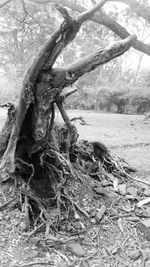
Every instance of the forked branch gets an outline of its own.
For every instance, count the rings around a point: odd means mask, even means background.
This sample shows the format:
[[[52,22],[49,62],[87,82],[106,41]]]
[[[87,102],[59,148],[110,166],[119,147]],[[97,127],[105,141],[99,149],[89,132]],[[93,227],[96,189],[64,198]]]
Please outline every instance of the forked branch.
[[[105,26],[121,38],[123,39],[132,34],[129,34],[131,33],[127,31],[127,29],[120,24],[109,16],[105,14],[104,10],[102,13],[101,11],[101,15],[94,14],[92,17],[89,17],[90,20],[101,25],[103,25]],[[87,9],[84,7],[78,4],[72,3],[71,1],[67,0],[43,0],[45,1],[39,0],[29,0],[35,3],[41,4],[44,3],[50,3],[50,2],[63,4],[66,7],[70,9],[80,13],[87,12]],[[143,42],[137,39],[132,43],[132,46],[133,48],[150,56],[150,45]],[[148,8],[142,5],[143,9],[141,7],[141,6],[138,2],[138,8],[134,8],[134,11],[137,12],[138,15],[142,16],[143,13],[143,19],[144,17],[148,22],[149,20],[150,12],[150,8]],[[124,2],[127,1],[131,8],[131,3],[136,2],[137,4],[137,1],[133,0],[120,0],[120,2]],[[143,10],[145,11],[143,12],[142,10]]]
[[[108,1],[106,0],[102,0],[90,10],[89,11],[85,11],[85,12],[78,16],[78,22],[81,24],[85,21],[92,17],[95,13],[96,12]]]
[[[39,75],[42,71],[46,71],[51,70],[53,65],[58,57],[62,51],[75,37],[78,32],[83,21],[83,17],[81,20],[71,20],[65,8],[60,7],[56,6],[66,19],[59,28],[46,43],[33,63],[27,72],[24,79],[23,84],[22,90],[18,107],[15,124],[13,126],[11,134],[8,145],[3,157],[1,164],[1,169],[8,169],[14,172],[15,166],[14,161],[15,153],[17,142],[22,125],[28,110],[31,103],[33,103],[36,97],[37,91],[37,87],[35,87],[36,82]],[[51,100],[49,104],[54,101],[51,96]],[[84,15],[84,21],[85,19],[85,13]],[[32,135],[31,138],[35,138]],[[94,12],[92,9],[92,14]],[[87,14],[86,17],[87,19]]]
[[[126,38],[126,39],[119,41],[116,43],[103,49],[104,50],[100,49],[92,54],[80,60],[61,69],[53,69],[54,76],[55,78],[55,83],[52,85],[57,88],[58,88],[59,85],[61,81],[61,84],[62,88],[69,85],[73,84],[80,77],[86,73],[91,71],[97,67],[97,66],[102,65],[119,56],[126,52],[130,48],[132,44],[136,39],[136,35],[131,35]],[[46,77],[45,73],[44,75],[41,75],[41,79],[43,83],[45,78],[45,82],[48,82],[48,73]],[[48,90],[48,86],[47,89],[45,90]]]
[[[61,14],[67,23],[71,24],[72,23],[72,19],[67,10],[65,10],[67,9],[62,6],[57,4],[54,4],[54,6]]]

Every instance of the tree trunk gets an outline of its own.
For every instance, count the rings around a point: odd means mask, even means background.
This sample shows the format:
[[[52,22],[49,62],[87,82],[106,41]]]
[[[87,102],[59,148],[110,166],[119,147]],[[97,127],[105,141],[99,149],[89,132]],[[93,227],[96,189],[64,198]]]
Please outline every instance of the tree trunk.
[[[0,145],[1,165],[1,181],[4,182],[8,175],[16,179],[21,176],[26,183],[36,193],[37,199],[30,191],[30,196],[43,211],[44,209],[38,197],[43,198],[50,199],[51,204],[55,201],[58,205],[60,201],[60,194],[68,178],[75,175],[74,169],[78,156],[82,157],[87,160],[88,156],[92,162],[92,157],[88,155],[77,146],[78,135],[75,126],[71,123],[63,106],[63,102],[66,96],[61,95],[63,88],[74,83],[78,78],[94,69],[98,66],[105,63],[127,51],[136,37],[135,35],[127,37],[127,38],[102,50],[97,51],[80,61],[68,66],[61,68],[54,68],[53,66],[57,58],[66,45],[74,39],[80,28],[82,23],[95,13],[106,1],[103,0],[91,10],[84,13],[76,19],[72,19],[64,8],[57,5],[56,7],[61,13],[65,19],[60,27],[47,42],[27,72],[24,79],[17,111],[12,106],[9,110],[8,122],[5,125],[1,135],[1,141]],[[65,122],[64,126],[56,125],[54,121],[55,117],[55,106],[56,104]],[[104,149],[100,151],[108,156],[108,152],[104,153]],[[22,191],[23,194],[27,194],[27,191]]]

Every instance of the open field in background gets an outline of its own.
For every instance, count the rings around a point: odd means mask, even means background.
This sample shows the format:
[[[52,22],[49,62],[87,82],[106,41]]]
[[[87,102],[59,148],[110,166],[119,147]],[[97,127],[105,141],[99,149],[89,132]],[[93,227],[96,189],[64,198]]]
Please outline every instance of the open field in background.
[[[99,113],[90,111],[72,110],[67,111],[70,118],[82,116],[86,120],[87,125],[81,125],[79,120],[75,123],[76,125],[81,139],[86,139],[90,141],[99,141],[104,143],[113,153],[122,157],[128,162],[135,167],[138,168],[141,174],[145,178],[150,178],[150,119],[145,120],[145,115],[129,115],[117,114]],[[6,119],[7,109],[0,109],[0,130]],[[56,112],[56,119],[60,121],[60,115]]]
[[[109,147],[112,153],[122,157],[128,162],[139,170],[143,178],[150,178],[150,119],[145,120],[145,115],[132,115],[116,114],[100,113],[88,111],[74,110],[67,111],[70,118],[82,116],[86,120],[87,125],[81,125],[79,120],[75,123],[78,129],[79,134],[81,139],[86,139],[90,141],[100,141],[104,143],[108,147]]]
[[[102,207],[106,207],[106,216],[96,223],[91,221],[96,217],[89,217],[88,221],[77,214],[79,219],[67,222],[70,228],[74,225],[78,225],[80,221],[84,227],[81,232],[85,239],[77,241],[77,248],[85,250],[85,257],[83,257],[83,263],[87,266],[103,266],[133,267],[150,266],[150,260],[148,260],[144,266],[141,262],[145,262],[143,255],[150,255],[150,247],[149,243],[140,231],[138,227],[143,218],[140,211],[139,217],[134,214],[133,208],[136,202],[130,201],[124,196],[114,192],[113,187],[100,188],[104,189],[104,195],[93,194],[93,185],[95,180],[91,179],[87,180],[87,186],[84,179],[82,183],[77,178],[75,184],[71,189],[80,206],[85,210],[92,212],[88,214],[98,214]],[[150,180],[150,119],[145,120],[145,116],[131,115],[108,114],[74,110],[69,110],[68,114],[70,118],[82,116],[85,120],[87,124],[82,126],[78,120],[76,124],[80,137],[92,141],[96,140],[104,143],[110,149],[112,154],[123,157],[129,164],[137,168],[139,171],[133,174],[136,178]],[[53,229],[46,238],[42,229],[34,236],[29,235],[35,231],[30,229],[30,232],[25,233],[22,227],[24,220],[24,213],[17,209],[13,210],[6,209],[0,215],[0,266],[31,266],[35,261],[39,263],[39,261],[46,262],[52,258],[56,262],[55,266],[63,266],[71,266],[63,263],[66,259],[72,260],[77,258],[79,254],[72,255],[66,244],[57,243],[53,245]],[[5,122],[7,114],[7,109],[0,109],[0,130]],[[56,121],[62,120],[61,116],[56,111]],[[138,192],[141,192],[141,183],[137,186]],[[140,248],[140,258],[137,259],[137,252]],[[60,231],[59,238],[63,237],[63,231]],[[0,202],[0,206],[3,204],[1,194]],[[66,237],[71,234],[64,231]],[[140,222],[133,221],[138,218]],[[48,243],[43,243],[46,239]],[[127,214],[128,210],[132,211]]]

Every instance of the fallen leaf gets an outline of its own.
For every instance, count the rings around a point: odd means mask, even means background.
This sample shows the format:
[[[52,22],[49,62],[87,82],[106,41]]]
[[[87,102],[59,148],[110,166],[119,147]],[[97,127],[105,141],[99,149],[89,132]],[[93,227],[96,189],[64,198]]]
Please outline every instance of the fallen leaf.
[[[80,244],[76,242],[71,242],[73,243],[69,243],[67,246],[67,250],[74,254],[75,255],[79,257],[81,257],[85,255],[85,252]]]
[[[81,219],[80,218],[79,214],[76,212],[74,212],[75,218],[77,220]]]
[[[127,189],[127,193],[130,194],[133,198],[134,199],[137,197],[138,189],[132,186]]]
[[[99,209],[98,210],[98,211],[96,215],[96,218],[99,220],[97,221],[101,221],[103,217],[106,210],[106,206],[104,205]]]
[[[129,256],[131,260],[135,261],[139,259],[141,255],[141,254],[140,250],[136,249],[132,252],[131,252]]]
[[[94,218],[93,218],[90,220],[92,221],[90,222],[95,224],[96,223],[96,219]]]
[[[139,208],[142,207],[142,206],[147,204],[150,203],[150,198],[146,198],[146,199],[140,201],[135,205]]]
[[[116,177],[113,181],[113,185],[115,192],[118,192],[118,189],[119,181]]]
[[[146,188],[144,192],[144,196],[150,196],[150,188]]]
[[[85,230],[85,226],[84,223],[82,223],[81,221],[79,222],[83,230],[84,228]]]
[[[94,192],[98,195],[105,195],[105,192],[103,188],[99,187],[94,187],[92,188]]]
[[[126,195],[126,184],[121,184],[118,186],[118,190],[121,195]]]
[[[150,218],[148,219],[142,220],[138,226],[138,229],[143,233],[146,240],[149,241],[150,241]]]
[[[117,247],[115,248],[110,252],[114,255],[117,254],[120,250],[121,249]]]
[[[141,222],[145,227],[150,228],[150,218],[148,219],[146,219]]]
[[[118,220],[118,225],[122,233],[124,232],[122,224],[122,219],[120,217]]]

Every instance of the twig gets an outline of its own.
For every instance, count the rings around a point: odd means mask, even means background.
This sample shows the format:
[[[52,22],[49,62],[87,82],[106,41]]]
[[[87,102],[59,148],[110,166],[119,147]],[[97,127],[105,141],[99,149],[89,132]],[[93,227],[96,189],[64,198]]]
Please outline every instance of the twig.
[[[59,255],[61,257],[70,265],[70,262],[68,258],[63,254],[61,252],[54,249],[55,253]]]
[[[73,205],[79,210],[77,211],[80,211],[88,220],[89,218],[89,216],[87,212],[82,209],[81,208],[80,206],[69,197],[67,193],[63,194],[65,195],[62,194],[62,196],[68,199],[72,204]]]
[[[89,216],[87,212],[82,209],[81,208],[77,203],[73,202],[73,203],[78,210],[87,218],[89,219]]]
[[[91,18],[95,13],[97,11],[108,1],[106,0],[101,0],[100,2],[91,9],[87,11],[86,11],[80,15],[78,16],[78,20],[79,24],[81,24],[85,21]]]
[[[31,17],[31,18],[34,22],[34,23],[38,25],[41,30],[42,30],[42,28],[39,22],[27,11],[26,6],[24,0],[22,0],[22,3],[23,9],[25,13],[25,18],[26,20],[27,16]],[[42,32],[43,37],[44,35],[43,30]]]
[[[79,265],[80,267],[83,262],[88,260],[93,257],[98,253],[99,249],[99,247],[95,252],[86,257],[82,260],[80,261]]]
[[[133,213],[130,213],[126,214],[122,214],[110,217],[112,218],[110,219],[117,219],[125,217],[129,217],[133,215]]]
[[[58,238],[52,235],[49,236],[49,234],[46,238],[42,239],[39,240],[43,241],[50,240],[61,244],[65,244],[71,242],[72,241],[76,241],[80,239],[84,239],[84,236],[83,235],[77,236],[72,236],[69,238],[64,239],[66,238]]]
[[[1,8],[10,2],[12,1],[10,0],[8,0],[6,1],[1,4],[0,3],[0,8]]]
[[[121,249],[123,249],[125,245],[130,238],[128,235],[127,237],[123,242],[121,246]]]
[[[41,228],[46,224],[43,223],[41,224],[33,230],[30,232],[26,234],[23,234],[27,236],[24,241],[24,244],[31,236],[35,235],[35,233],[39,231],[40,229],[41,231]]]
[[[19,200],[17,196],[15,199],[10,200],[2,205],[1,204],[0,208],[1,213],[4,209],[5,210],[9,208],[12,208],[14,206],[18,203],[19,203]]]
[[[57,105],[62,117],[64,121],[68,127],[71,132],[73,126],[72,125],[68,116],[63,106],[63,100],[61,95],[57,95],[57,98],[55,98],[55,101]]]
[[[75,89],[69,92],[64,95],[64,99],[65,99],[71,95],[72,94],[78,91],[79,90]]]
[[[28,267],[36,265],[49,266],[54,266],[54,262],[52,262],[48,261],[50,262],[45,263],[47,262],[33,262],[25,264],[19,265],[14,265],[11,267]]]
[[[138,182],[142,183],[146,185],[150,186],[150,183],[146,181],[140,180],[142,179],[135,178],[125,172],[124,173],[128,179],[129,177],[130,179],[135,181]]]
[[[75,117],[70,120],[70,121],[74,121],[79,120],[84,124],[87,125],[87,124],[83,117],[81,116],[77,117]]]
[[[54,6],[61,14],[67,23],[72,24],[72,19],[69,14],[67,10],[66,11],[66,7],[65,9],[62,5],[58,4],[54,4]]]

